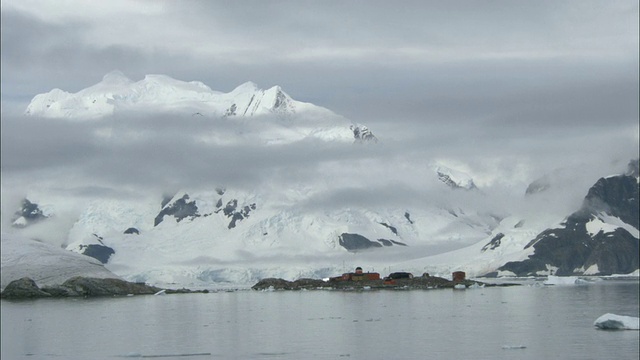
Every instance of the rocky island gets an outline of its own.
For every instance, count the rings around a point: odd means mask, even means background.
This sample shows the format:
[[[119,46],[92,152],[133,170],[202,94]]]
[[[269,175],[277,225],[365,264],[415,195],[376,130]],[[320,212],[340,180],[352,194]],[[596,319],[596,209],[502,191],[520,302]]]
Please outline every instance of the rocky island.
[[[431,276],[427,273],[417,277],[410,273],[404,272],[399,272],[393,273],[384,278],[380,278],[380,274],[371,272],[364,273],[359,266],[354,273],[346,273],[341,276],[329,278],[328,280],[302,278],[294,281],[289,281],[278,278],[267,278],[260,281],[251,288],[255,290],[370,290],[377,289],[398,290],[431,289],[453,288],[462,289],[471,287],[498,286],[510,286],[518,284],[490,284],[473,280],[466,279],[464,272],[454,272],[451,280],[435,276]]]

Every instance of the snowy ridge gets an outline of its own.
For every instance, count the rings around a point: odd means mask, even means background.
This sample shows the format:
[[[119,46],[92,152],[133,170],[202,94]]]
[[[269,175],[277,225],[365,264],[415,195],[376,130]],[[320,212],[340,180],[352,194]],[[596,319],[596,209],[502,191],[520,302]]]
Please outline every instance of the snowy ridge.
[[[470,190],[477,189],[472,177],[468,174],[464,172],[452,169],[443,165],[435,165],[434,169],[440,181],[455,189],[461,189]]]
[[[59,285],[68,279],[75,276],[81,276],[101,278],[115,278],[120,279],[120,277],[109,271],[98,261],[91,257],[74,253],[48,244],[39,242],[13,234],[3,233],[1,245],[1,286],[2,290],[11,281],[24,277],[28,277],[34,280],[39,287],[46,286]]]
[[[236,138],[267,144],[286,144],[309,138],[331,141],[351,142],[378,141],[366,126],[350,124],[348,120],[320,106],[294,100],[277,85],[263,91],[254,82],[246,82],[228,93],[216,91],[199,81],[188,82],[177,80],[165,75],[146,75],[142,80],[134,82],[117,70],[105,75],[101,82],[75,93],[71,93],[58,89],[35,96],[26,109],[25,115],[78,121],[97,120],[115,115],[133,117],[154,114],[172,114],[185,120],[195,116],[210,119],[212,123],[226,119],[261,118],[251,123],[239,121],[235,124],[242,128],[230,138],[227,134],[203,134],[200,140],[205,142],[223,144]]]
[[[265,90],[260,89],[252,82],[245,83],[228,93],[217,92],[199,81],[184,82],[165,75],[146,75],[142,80],[134,82],[117,70],[105,75],[101,82],[73,94],[59,89],[54,89],[47,93],[36,95],[26,109],[25,114],[42,117],[83,119],[105,117],[118,111],[133,110],[150,110],[154,111],[181,110],[195,111],[211,116],[250,116],[266,114],[293,114],[298,110],[331,113],[327,110],[311,104],[295,101],[278,86]]]
[[[523,260],[533,253],[533,248],[524,249],[528,242],[555,220],[549,216],[525,221],[517,216],[511,216],[502,220],[492,233],[474,244],[461,249],[441,254],[399,263],[393,267],[399,267],[418,274],[425,272],[442,277],[449,277],[453,271],[465,271],[469,277],[482,276],[492,272],[496,272],[498,268],[508,261],[518,261]],[[499,272],[497,276],[514,276],[507,272]]]

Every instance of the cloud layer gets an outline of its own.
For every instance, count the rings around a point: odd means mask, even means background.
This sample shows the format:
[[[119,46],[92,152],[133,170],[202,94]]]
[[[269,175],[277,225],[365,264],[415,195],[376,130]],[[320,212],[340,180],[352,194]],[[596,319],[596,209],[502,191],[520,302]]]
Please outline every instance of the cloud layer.
[[[166,1],[112,1],[99,6],[79,1],[49,3],[3,0],[1,30],[2,161],[3,193],[19,194],[31,187],[66,187],[80,194],[99,193],[121,196],[141,190],[156,192],[183,187],[203,188],[222,185],[248,189],[282,186],[326,188],[328,192],[323,199],[312,198],[307,206],[354,202],[380,204],[434,201],[442,196],[433,180],[432,163],[444,162],[473,175],[477,184],[505,205],[513,195],[521,195],[529,182],[560,167],[576,169],[575,187],[565,189],[576,199],[599,177],[623,171],[628,160],[638,156],[638,3],[633,1],[539,2],[500,2],[496,3],[408,1],[399,4],[381,1],[286,1],[264,2],[193,1],[186,4]],[[266,148],[244,140],[223,146],[197,140],[204,132],[232,137],[246,125],[221,120],[162,117],[122,117],[86,123],[22,117],[23,110],[34,95],[56,88],[76,92],[99,81],[105,73],[118,68],[135,81],[150,73],[162,73],[184,81],[197,80],[225,93],[248,79],[265,88],[279,84],[295,99],[321,105],[356,122],[367,124],[382,141],[367,147],[309,141]]]

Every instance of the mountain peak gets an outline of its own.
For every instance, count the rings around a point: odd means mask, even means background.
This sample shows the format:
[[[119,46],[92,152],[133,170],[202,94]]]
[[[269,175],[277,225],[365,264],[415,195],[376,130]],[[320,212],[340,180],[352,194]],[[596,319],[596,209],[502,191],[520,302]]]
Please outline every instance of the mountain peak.
[[[289,115],[295,113],[298,102],[294,100],[277,85],[265,90],[261,89],[253,82],[247,81],[228,93],[214,91],[202,82],[196,81],[185,82],[162,74],[148,74],[142,80],[134,82],[117,69],[104,75],[101,81],[75,93],[70,93],[57,89],[35,96],[27,108],[24,114],[54,118],[99,118],[111,115],[117,110],[122,111],[130,110],[145,111],[184,111],[190,113],[197,112],[215,117],[220,116],[249,116],[266,114]],[[304,110],[318,111],[322,108],[309,104]]]
[[[260,88],[253,82],[247,81],[228,93],[213,90],[200,81],[184,81],[160,74],[150,74],[138,81],[132,81],[121,72],[116,70],[106,74],[100,82],[75,93],[70,93],[57,89],[35,96],[25,111],[25,115],[77,120],[100,119],[117,113],[123,115],[129,114],[164,113],[191,115],[195,114],[212,118],[226,118],[259,116],[275,120],[276,124],[273,131],[258,134],[253,132],[249,123],[243,134],[251,134],[270,143],[285,143],[299,140],[309,136],[326,140],[353,141],[354,133],[346,120],[327,109],[315,105],[294,100],[277,84],[265,90]],[[374,138],[364,126],[360,135],[365,137]]]
[[[442,165],[437,165],[434,170],[437,173],[438,179],[453,189],[458,189],[473,190],[477,188],[472,178],[469,174],[459,171],[450,168]]]

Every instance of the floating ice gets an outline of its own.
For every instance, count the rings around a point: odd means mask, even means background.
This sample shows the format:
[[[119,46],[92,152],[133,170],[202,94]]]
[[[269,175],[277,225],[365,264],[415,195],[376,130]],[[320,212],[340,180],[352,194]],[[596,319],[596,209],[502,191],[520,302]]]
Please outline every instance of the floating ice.
[[[594,324],[597,328],[607,330],[640,330],[640,318],[636,317],[618,315],[609,313],[608,313],[601,316],[595,320]]]
[[[580,279],[579,277],[573,276],[567,276],[565,277],[549,275],[547,279],[544,283],[546,285],[565,285],[586,284],[591,283],[591,281]]]

